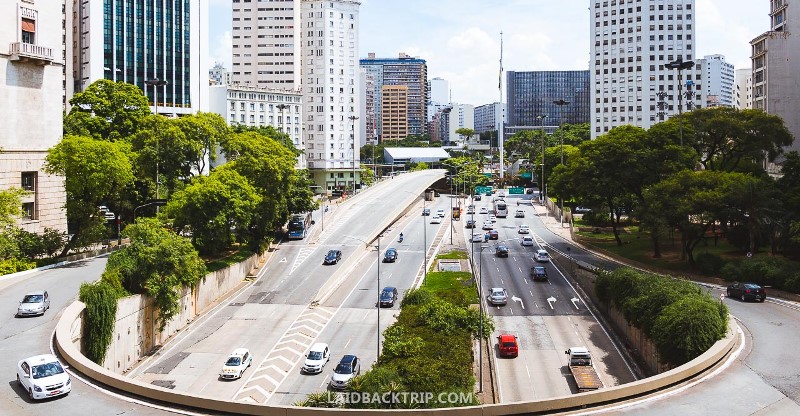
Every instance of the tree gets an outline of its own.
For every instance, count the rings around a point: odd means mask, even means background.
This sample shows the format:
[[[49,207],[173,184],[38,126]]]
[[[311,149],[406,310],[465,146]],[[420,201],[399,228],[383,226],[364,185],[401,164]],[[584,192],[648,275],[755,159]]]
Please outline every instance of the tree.
[[[462,136],[462,138],[466,140],[470,140],[475,134],[475,133],[474,129],[464,128],[457,128],[455,132],[461,136]]]
[[[64,122],[64,135],[90,136],[96,139],[115,141],[127,138],[137,131],[143,119],[150,114],[149,103],[147,98],[139,87],[121,82],[100,79],[88,86],[85,91],[77,93],[70,101],[72,107]]]
[[[652,338],[656,345],[661,359],[675,366],[683,364],[699,356],[706,351],[718,340],[724,337],[727,332],[727,308],[723,303],[709,300],[707,295],[695,295],[680,299],[666,307],[657,318],[653,327]]]
[[[800,201],[800,155],[795,150],[787,154],[782,166],[782,177],[776,181],[776,185],[780,193],[780,198],[784,209],[781,216],[776,219],[772,237],[771,238],[773,254],[786,250],[793,240],[800,236]]]
[[[317,208],[317,204],[314,198],[314,194],[312,188],[314,184],[310,172],[306,169],[301,170],[294,170],[291,176],[290,183],[290,187],[287,194],[287,201],[289,214],[294,214],[308,212],[312,211]],[[361,179],[369,185],[368,181],[372,181],[372,176],[366,177],[362,174]]]
[[[409,169],[409,171],[413,172],[414,171],[420,171],[429,169],[429,167],[427,163],[423,162],[415,162],[417,163],[412,163]]]
[[[590,123],[578,123],[574,124],[564,124],[556,130],[556,132],[552,135],[555,137],[563,137],[563,141],[565,145],[579,146],[582,143],[591,140],[591,136]]]
[[[50,150],[46,158],[45,172],[65,177],[67,219],[73,235],[62,251],[61,256],[65,255],[71,250],[78,247],[85,247],[100,240],[106,232],[106,220],[96,208],[108,201],[116,201],[121,199],[121,191],[132,183],[134,179],[129,155],[130,151],[126,144],[94,140],[90,138],[75,136],[68,136]]]
[[[220,143],[226,139],[231,132],[224,119],[219,114],[199,112],[196,114],[185,116],[178,119],[178,127],[183,133],[187,141],[186,153],[185,157],[191,167],[193,172],[198,173],[204,173],[206,170],[206,162],[207,160],[212,162],[216,160],[216,150]]]

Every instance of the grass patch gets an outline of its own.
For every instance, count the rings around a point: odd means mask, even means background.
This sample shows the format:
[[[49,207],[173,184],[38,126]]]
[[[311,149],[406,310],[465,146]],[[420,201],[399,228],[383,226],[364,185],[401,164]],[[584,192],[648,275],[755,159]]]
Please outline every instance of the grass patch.
[[[447,253],[439,254],[436,259],[468,259],[468,253],[464,251],[456,250],[457,251],[452,251]]]
[[[429,272],[424,287],[439,297],[444,297],[458,305],[460,302],[455,299],[461,299],[468,304],[478,303],[478,298],[475,285],[470,272],[464,272],[442,271],[440,272]]]
[[[225,252],[221,254],[222,257],[211,259],[204,259],[208,273],[224,269],[230,265],[242,262],[254,254],[254,252],[245,248],[241,248],[238,250]]]

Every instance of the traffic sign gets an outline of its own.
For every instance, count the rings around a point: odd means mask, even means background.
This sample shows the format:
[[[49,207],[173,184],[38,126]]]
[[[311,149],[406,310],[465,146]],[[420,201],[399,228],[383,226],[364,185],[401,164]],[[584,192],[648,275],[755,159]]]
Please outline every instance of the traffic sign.
[[[509,187],[508,192],[508,194],[524,194],[524,188],[522,187]]]

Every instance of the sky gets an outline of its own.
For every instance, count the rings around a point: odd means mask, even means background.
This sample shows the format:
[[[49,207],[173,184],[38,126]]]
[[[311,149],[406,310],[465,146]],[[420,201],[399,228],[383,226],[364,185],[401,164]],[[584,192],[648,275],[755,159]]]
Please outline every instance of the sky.
[[[400,52],[427,60],[429,78],[440,77],[449,82],[453,102],[480,105],[499,101],[498,79],[500,68],[500,32],[503,31],[503,70],[508,71],[587,70],[589,65],[590,29],[589,0],[361,0],[360,12],[359,56],[364,59],[370,51],[380,58],[396,58]],[[769,29],[769,0],[695,0],[695,59],[712,54],[721,54],[737,68],[750,67],[750,40]],[[231,71],[231,0],[210,0],[210,58],[212,62],[221,62]]]

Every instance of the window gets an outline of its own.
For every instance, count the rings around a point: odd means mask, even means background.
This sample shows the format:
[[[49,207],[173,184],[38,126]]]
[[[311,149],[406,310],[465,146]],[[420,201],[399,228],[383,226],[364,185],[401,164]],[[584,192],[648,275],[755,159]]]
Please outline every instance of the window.
[[[35,203],[32,202],[28,203],[22,203],[23,219],[26,220],[31,220],[36,219],[35,216],[35,209],[34,204]]]
[[[21,188],[27,191],[36,192],[36,178],[37,172],[22,172],[21,177]]]
[[[23,43],[31,44],[35,44],[35,21],[31,19],[23,18],[21,24],[21,39]]]

